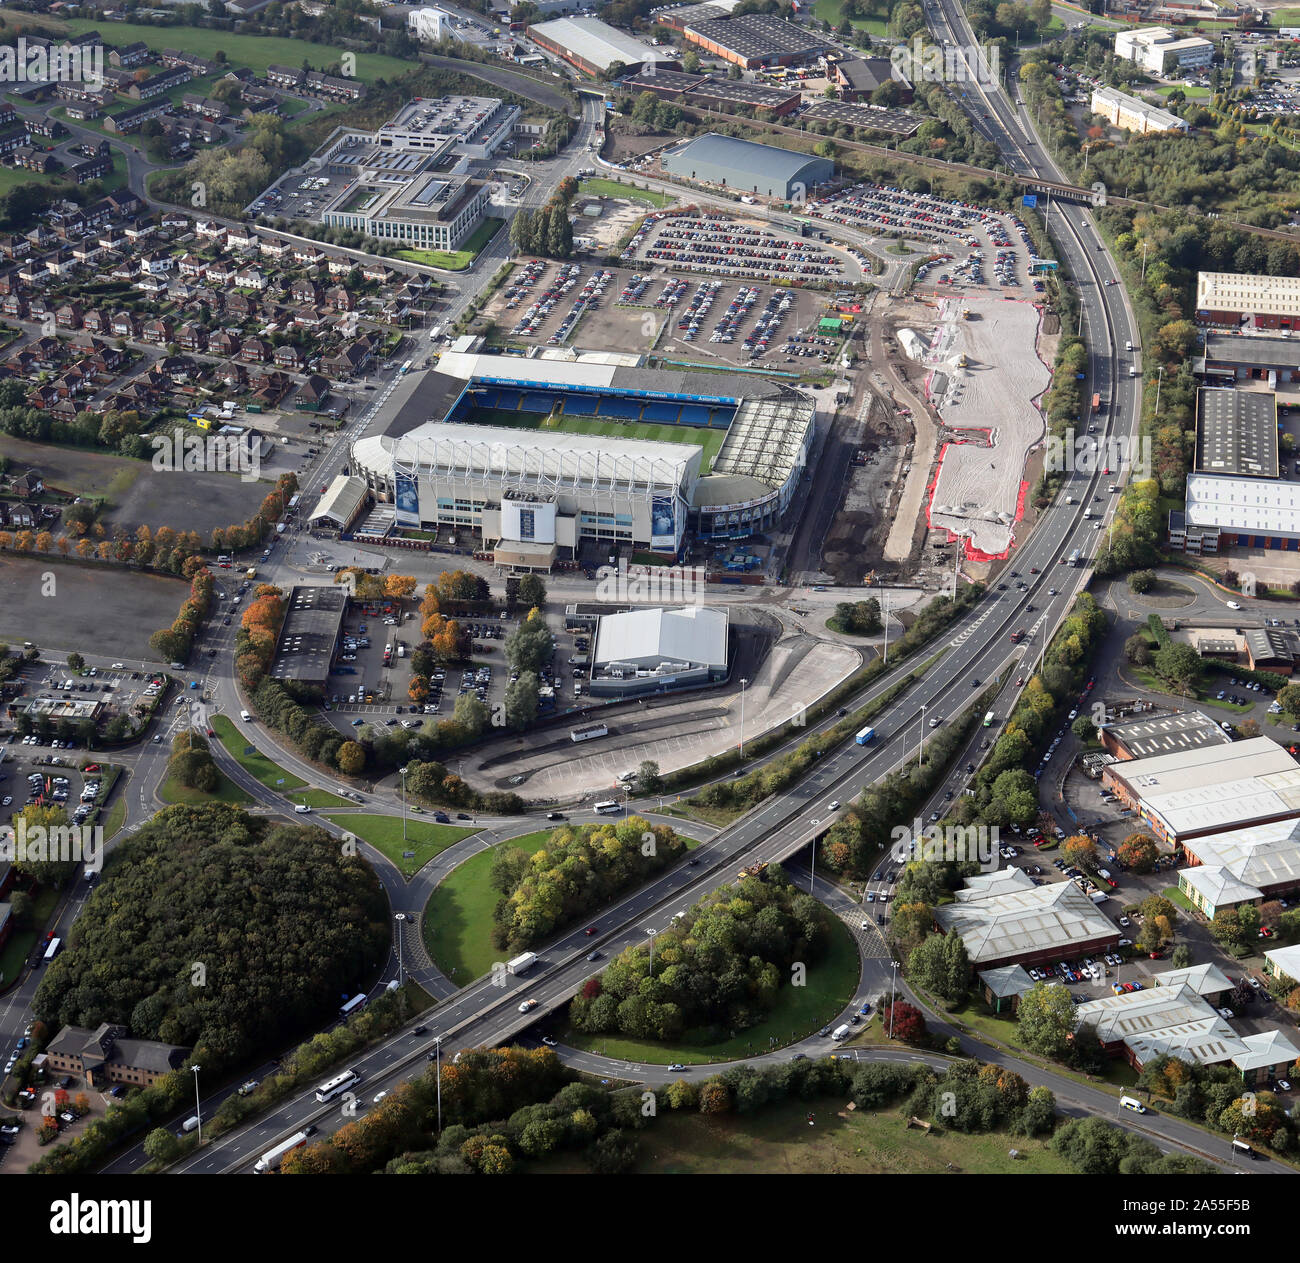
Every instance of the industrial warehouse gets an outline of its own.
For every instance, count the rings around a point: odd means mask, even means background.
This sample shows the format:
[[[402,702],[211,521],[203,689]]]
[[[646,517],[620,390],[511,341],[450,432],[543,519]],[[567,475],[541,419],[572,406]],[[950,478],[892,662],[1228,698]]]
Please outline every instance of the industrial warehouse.
[[[686,179],[742,192],[786,200],[797,197],[812,197],[817,186],[834,178],[834,163],[827,159],[714,133],[707,133],[665,153],[661,164],[669,173]]]
[[[384,510],[391,505],[391,530],[462,528],[497,550],[499,564],[542,570],[577,555],[582,542],[601,540],[676,557],[689,533],[698,539],[740,538],[775,527],[788,509],[806,465],[814,428],[816,404],[800,391],[764,380],[709,373],[674,373],[594,360],[530,359],[451,352],[442,356],[438,371],[412,375],[394,395],[385,431],[354,443],[351,466]],[[701,474],[702,449],[691,437],[726,431],[708,474]],[[669,432],[675,441],[652,439]]]
[[[632,36],[593,17],[567,17],[530,25],[526,33],[534,43],[591,76],[601,77],[614,65],[621,65],[627,73],[634,74],[648,67],[680,68],[671,49],[664,55]]]

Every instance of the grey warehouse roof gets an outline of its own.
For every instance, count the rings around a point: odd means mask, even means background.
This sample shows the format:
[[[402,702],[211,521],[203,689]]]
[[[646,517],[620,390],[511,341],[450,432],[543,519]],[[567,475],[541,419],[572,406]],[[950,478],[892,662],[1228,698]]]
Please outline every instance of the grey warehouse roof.
[[[1199,472],[1270,478],[1278,477],[1277,397],[1271,392],[1246,391],[1227,387],[1206,387],[1198,390],[1198,415],[1196,449],[1196,468]]]
[[[803,180],[806,185],[831,178],[834,168],[829,160],[804,153],[714,133],[707,133],[690,142],[675,153],[665,156],[664,165],[679,174],[687,165],[700,174],[701,178],[714,182],[711,170],[727,180],[737,175],[766,182]]]

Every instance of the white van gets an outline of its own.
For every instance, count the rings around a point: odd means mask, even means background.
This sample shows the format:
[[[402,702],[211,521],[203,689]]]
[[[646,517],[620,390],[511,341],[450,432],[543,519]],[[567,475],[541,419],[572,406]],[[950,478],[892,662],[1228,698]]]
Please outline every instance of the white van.
[[[182,1124],[182,1133],[188,1134],[194,1131],[198,1128],[200,1121],[198,1116],[191,1116]]]
[[[302,804],[297,804],[294,809],[297,814],[308,814],[312,812],[312,808],[310,805]]]
[[[252,722],[252,717],[246,709],[241,709],[240,714],[241,719],[246,722]]]
[[[1131,340],[1126,340],[1125,345],[1125,349],[1128,353],[1133,351],[1133,344]]]
[[[841,1041],[849,1037],[852,1032],[852,1027],[848,1024],[840,1024],[832,1033],[832,1039],[836,1041]]]
[[[1127,1096],[1121,1096],[1120,1101],[1121,1108],[1140,1114],[1146,1114],[1147,1108],[1134,1098]]]

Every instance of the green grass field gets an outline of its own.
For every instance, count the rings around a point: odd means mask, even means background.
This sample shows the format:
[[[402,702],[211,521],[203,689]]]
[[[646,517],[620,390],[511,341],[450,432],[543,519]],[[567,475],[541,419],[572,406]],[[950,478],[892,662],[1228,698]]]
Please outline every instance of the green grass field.
[[[217,52],[224,52],[230,67],[247,66],[261,76],[272,63],[300,67],[305,56],[315,67],[338,62],[344,50],[285,37],[247,35],[179,26],[159,27],[126,23],[112,23],[110,32],[93,20],[75,19],[64,23],[70,35],[78,35],[98,29],[118,47],[140,40],[153,49],[173,48],[218,60]],[[390,79],[403,75],[413,68],[412,63],[380,54],[356,53],[356,77],[369,84],[379,77]]]
[[[837,29],[844,19],[843,0],[817,0],[813,8],[813,15],[817,18],[828,22]],[[851,19],[852,26],[856,29],[864,29],[873,36],[885,36],[888,32],[888,21],[886,16],[868,19]],[[888,5],[882,5],[887,11]]]
[[[259,751],[245,753],[246,742],[233,723],[226,715],[214,715],[211,721],[211,725],[225,749],[245,770],[263,785],[282,794],[294,804],[300,803],[317,808],[348,806],[347,801],[325,790],[313,787],[295,774],[281,767]]]
[[[809,1101],[784,1101],[743,1116],[661,1112],[638,1136],[641,1156],[632,1171],[643,1174],[932,1174],[978,1173],[997,1174],[1070,1174],[1074,1169],[1052,1151],[1048,1140],[1013,1137],[1003,1132],[973,1134],[908,1128],[901,1109],[845,1111],[843,1100],[819,1098]],[[564,1154],[525,1166],[526,1172],[555,1174],[590,1171],[576,1155]]]
[[[407,820],[405,842],[401,817],[369,814],[335,814],[324,817],[348,830],[383,853],[408,879],[433,857],[475,831],[471,828],[463,828],[419,820]],[[411,858],[404,858],[404,851],[414,852]]]
[[[220,802],[235,805],[247,805],[253,803],[251,797],[240,788],[218,769],[218,780],[217,787],[213,792],[207,793],[183,786],[171,776],[167,777],[158,790],[158,795],[165,803],[172,804],[198,805],[211,802]]]
[[[0,951],[0,984],[8,984],[16,977],[54,911],[59,899],[59,892],[55,887],[37,887],[33,903],[30,928],[16,931],[10,937]]]
[[[726,436],[726,430],[675,425],[603,420],[595,417],[561,416],[554,425],[551,418],[535,413],[497,409],[475,409],[467,419],[473,424],[496,425],[520,429],[552,429],[567,433],[689,444],[702,448],[700,475],[707,474]]]
[[[609,179],[594,178],[581,181],[579,187],[579,194],[600,195],[623,200],[643,202],[658,208],[662,208],[672,204],[677,199],[669,195],[646,189],[636,189]]]
[[[447,270],[461,271],[468,268],[506,221],[490,217],[484,220],[459,251],[424,250],[399,250],[395,257],[406,261]]]
[[[832,932],[830,949],[824,959],[808,968],[806,987],[782,986],[768,1020],[721,1043],[694,1042],[688,1033],[678,1044],[671,1045],[653,1041],[591,1035],[566,1027],[559,1039],[565,1044],[602,1055],[655,1064],[725,1062],[796,1042],[831,1022],[854,995],[860,976],[859,956],[850,932],[838,917],[830,917]]]
[[[491,942],[492,913],[499,896],[489,883],[494,849],[472,856],[453,870],[436,888],[425,908],[422,930],[425,946],[434,962],[442,972],[462,986],[488,972],[502,954]],[[542,848],[555,830],[539,830],[500,843],[532,854]],[[680,834],[691,849],[699,845],[698,841]]]

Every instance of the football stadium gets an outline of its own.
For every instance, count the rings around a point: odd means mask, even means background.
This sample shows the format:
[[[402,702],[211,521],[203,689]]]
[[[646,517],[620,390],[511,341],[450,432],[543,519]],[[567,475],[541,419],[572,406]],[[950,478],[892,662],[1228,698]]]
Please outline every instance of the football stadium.
[[[627,363],[629,357],[532,358],[452,352],[443,355],[436,370],[411,376],[393,393],[383,428],[352,445],[352,466],[390,517],[384,530],[432,531],[445,526],[474,532],[502,566],[545,570],[557,561],[576,559],[587,541],[618,544],[668,557],[679,557],[690,540],[737,539],[774,528],[788,508],[806,465],[815,427],[815,403],[803,393],[754,375],[648,369]]]

